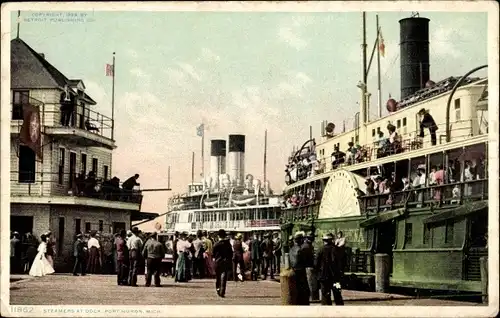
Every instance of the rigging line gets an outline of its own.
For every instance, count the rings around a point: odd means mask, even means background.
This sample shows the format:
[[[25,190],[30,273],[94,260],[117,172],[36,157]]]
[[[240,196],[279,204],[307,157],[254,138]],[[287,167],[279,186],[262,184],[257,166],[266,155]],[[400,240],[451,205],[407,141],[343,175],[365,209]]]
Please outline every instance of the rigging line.
[[[384,78],[386,77],[388,72],[391,70],[394,65],[394,64],[399,57],[399,52],[394,58],[392,62],[390,64],[388,68],[384,74],[383,76]]]

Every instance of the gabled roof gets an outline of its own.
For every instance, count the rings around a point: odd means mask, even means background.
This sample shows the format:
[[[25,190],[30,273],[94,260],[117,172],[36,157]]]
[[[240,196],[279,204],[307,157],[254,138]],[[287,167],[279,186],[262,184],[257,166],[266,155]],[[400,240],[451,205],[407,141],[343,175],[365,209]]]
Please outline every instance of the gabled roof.
[[[59,71],[39,54],[35,51],[21,39],[18,38],[11,40],[11,89],[22,88],[60,88],[65,86],[69,80]]]
[[[64,88],[65,85],[71,86],[76,86],[80,81],[84,87],[83,81],[76,79],[69,79],[43,57],[22,40],[17,37],[11,41],[11,89],[56,88]],[[85,94],[86,99],[95,105],[96,103],[91,97]]]

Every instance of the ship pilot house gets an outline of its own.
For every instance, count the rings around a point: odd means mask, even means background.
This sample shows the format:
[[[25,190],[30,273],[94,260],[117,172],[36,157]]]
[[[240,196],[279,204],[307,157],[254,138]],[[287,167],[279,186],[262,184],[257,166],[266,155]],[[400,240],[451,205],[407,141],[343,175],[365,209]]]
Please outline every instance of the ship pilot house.
[[[121,188],[119,178],[113,177],[112,154],[116,147],[113,135],[113,119],[93,110],[96,103],[85,91],[84,81],[79,79],[69,79],[53,66],[42,53],[38,53],[22,40],[17,38],[11,41],[11,161],[10,165],[11,203],[10,229],[23,235],[31,232],[38,240],[41,234],[50,230],[56,241],[56,270],[64,270],[71,261],[73,243],[76,233],[100,232],[103,236],[115,233],[122,229],[128,230],[132,220],[143,219],[151,216],[140,213],[142,195],[138,189],[128,190]],[[130,176],[123,176],[123,182]]]

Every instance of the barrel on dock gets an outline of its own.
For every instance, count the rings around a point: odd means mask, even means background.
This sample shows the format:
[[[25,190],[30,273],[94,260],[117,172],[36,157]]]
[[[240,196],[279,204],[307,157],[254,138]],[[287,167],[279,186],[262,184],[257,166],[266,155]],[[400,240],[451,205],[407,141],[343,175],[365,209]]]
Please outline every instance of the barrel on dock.
[[[390,276],[390,256],[387,254],[375,254],[375,286],[376,292],[387,293],[389,289],[390,283],[389,274]]]

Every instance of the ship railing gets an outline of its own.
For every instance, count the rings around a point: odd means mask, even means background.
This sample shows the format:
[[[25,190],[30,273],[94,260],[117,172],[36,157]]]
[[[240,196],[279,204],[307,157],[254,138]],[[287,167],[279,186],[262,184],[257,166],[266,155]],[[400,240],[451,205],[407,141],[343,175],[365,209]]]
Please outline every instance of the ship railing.
[[[302,205],[297,205],[286,207],[282,209],[280,218],[280,222],[297,221],[307,220],[313,218],[317,218],[318,214],[318,203],[320,203],[320,200],[311,200]]]
[[[11,196],[62,196],[85,197],[103,200],[125,202],[141,204],[143,197],[141,190],[138,186],[133,190],[127,190],[120,188],[108,187],[105,182],[109,180],[102,177],[95,178],[95,181],[85,180],[78,182],[75,176],[70,181],[71,173],[47,172],[17,171],[10,171]]]
[[[368,216],[380,213],[380,212],[392,210],[400,208],[419,208],[432,206],[459,205],[469,201],[487,200],[488,196],[488,179],[478,179],[469,181],[430,186],[426,187],[388,193],[371,195],[367,195],[360,197],[363,212]]]
[[[433,147],[429,133],[427,129],[424,130],[424,138],[419,137],[420,131],[419,129],[407,133],[399,134],[397,141],[391,145],[387,140],[387,145],[381,149],[379,146],[380,141],[373,141],[372,143],[361,145],[359,150],[352,160],[348,159],[347,150],[345,156],[336,162],[332,162],[330,154],[319,158],[322,173],[327,172],[355,164],[373,161],[374,165],[377,159],[403,153],[407,153],[421,149]],[[468,119],[466,120],[458,120],[451,123],[452,131],[452,140],[464,140],[474,135],[473,124],[474,119]],[[436,133],[436,139],[438,145],[446,142],[446,124],[438,124],[438,129]],[[297,180],[288,182],[289,185],[308,178],[309,173],[303,169],[312,169],[313,164],[308,168],[301,169],[302,165],[299,161],[297,169],[303,173],[297,173]]]
[[[109,139],[112,139],[113,122],[112,118],[96,111],[90,109],[89,106],[76,105],[68,121],[65,123],[64,118],[60,109],[61,105],[57,104],[40,103],[36,105],[39,109],[41,126],[45,127],[62,128],[70,128],[84,130]],[[19,134],[23,121],[20,117],[17,110],[19,106],[12,104],[11,127],[11,132],[14,126]],[[16,109],[16,114],[14,114],[14,109]]]

